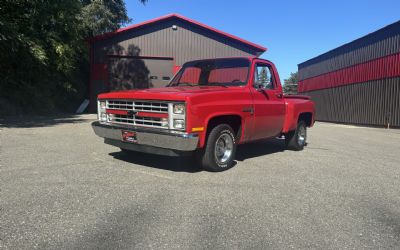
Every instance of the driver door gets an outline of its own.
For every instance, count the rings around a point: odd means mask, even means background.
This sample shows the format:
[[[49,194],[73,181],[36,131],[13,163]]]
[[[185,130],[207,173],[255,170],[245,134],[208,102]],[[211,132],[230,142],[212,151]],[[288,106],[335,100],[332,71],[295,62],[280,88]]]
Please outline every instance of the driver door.
[[[284,123],[285,109],[285,105],[282,93],[282,89],[276,80],[280,79],[275,75],[275,68],[270,64],[264,61],[255,61],[252,80],[251,94],[253,99],[254,115],[253,131],[251,140],[255,140],[274,137],[280,134]]]

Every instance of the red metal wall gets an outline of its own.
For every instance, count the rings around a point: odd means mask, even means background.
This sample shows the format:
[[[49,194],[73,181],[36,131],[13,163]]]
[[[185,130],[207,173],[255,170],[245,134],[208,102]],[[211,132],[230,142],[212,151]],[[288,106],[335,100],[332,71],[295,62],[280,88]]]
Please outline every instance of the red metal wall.
[[[298,90],[299,92],[303,92],[316,90],[337,87],[350,84],[361,83],[374,80],[389,78],[400,76],[400,53],[383,57],[365,63],[359,64],[335,71],[299,81]]]
[[[400,52],[400,21],[398,21],[370,34],[325,53],[309,60],[298,65],[299,71],[299,80],[305,80],[320,75],[335,71],[355,65],[365,63],[369,61],[383,57],[392,55]]]
[[[298,91],[303,94],[311,96],[316,105],[316,120],[344,123],[349,123],[384,126],[390,125],[400,127],[400,20],[379,30],[309,60],[298,65],[299,84]]]
[[[400,127],[400,77],[396,77],[365,82],[357,84],[350,84],[335,88],[329,88],[306,92],[303,92],[303,94],[310,96],[316,105],[317,120],[322,121],[356,124],[373,125],[383,126]]]

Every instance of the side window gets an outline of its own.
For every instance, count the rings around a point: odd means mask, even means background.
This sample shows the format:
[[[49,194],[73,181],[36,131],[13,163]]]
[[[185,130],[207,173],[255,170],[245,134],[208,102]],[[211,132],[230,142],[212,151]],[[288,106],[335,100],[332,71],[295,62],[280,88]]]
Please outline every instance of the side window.
[[[256,68],[254,75],[254,82],[255,88],[259,88],[261,87],[267,89],[274,89],[274,85],[272,72],[270,67],[266,65],[258,64],[257,63]]]

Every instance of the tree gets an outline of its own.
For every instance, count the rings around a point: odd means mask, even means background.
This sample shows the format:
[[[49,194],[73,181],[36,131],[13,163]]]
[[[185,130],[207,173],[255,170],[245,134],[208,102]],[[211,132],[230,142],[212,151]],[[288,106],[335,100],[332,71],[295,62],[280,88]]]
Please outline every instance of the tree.
[[[297,94],[298,78],[298,72],[295,72],[290,74],[289,78],[284,80],[283,92],[286,94]]]
[[[86,88],[89,78],[88,48],[85,40],[90,36],[115,30],[129,22],[130,20],[123,0],[69,0],[57,1],[35,0],[1,0],[0,6],[0,114],[31,113],[46,113],[60,111],[74,111],[79,104],[86,95]],[[140,0],[143,4],[146,0]]]
[[[132,21],[128,16],[124,0],[82,0],[82,5],[83,5],[80,18],[81,18],[83,27],[87,32],[87,36],[93,36],[107,32],[113,31],[123,26]],[[146,0],[138,0],[144,4],[148,1]]]
[[[76,67],[80,52],[83,46],[79,45],[79,26],[75,16],[80,10],[80,3],[74,0],[57,1],[21,0],[3,0],[0,4],[0,55],[0,68],[0,96],[2,103],[7,103],[7,107],[11,107],[22,112],[31,112],[48,110],[53,111],[64,98],[73,91],[76,84]]]
[[[258,79],[259,77],[258,82],[264,85],[264,87],[267,83],[269,79],[267,73],[267,67],[262,67],[261,71],[258,77]]]

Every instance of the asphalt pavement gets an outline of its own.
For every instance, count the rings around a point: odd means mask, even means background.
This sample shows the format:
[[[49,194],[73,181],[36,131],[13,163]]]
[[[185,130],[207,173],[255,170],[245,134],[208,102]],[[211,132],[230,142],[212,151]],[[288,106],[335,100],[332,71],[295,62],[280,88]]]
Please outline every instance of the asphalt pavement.
[[[0,204],[0,249],[249,249],[400,249],[400,130],[361,127],[323,123],[317,123],[309,131],[309,145],[302,152],[286,151],[281,140],[266,141],[240,146],[237,153],[237,163],[235,167],[222,173],[209,173],[197,168],[190,158],[172,158],[138,153],[126,154],[111,146],[107,145],[93,133],[89,123],[95,119],[95,115],[66,116],[0,119]]]

